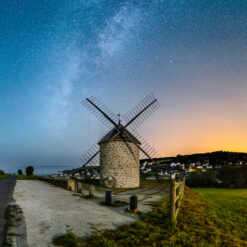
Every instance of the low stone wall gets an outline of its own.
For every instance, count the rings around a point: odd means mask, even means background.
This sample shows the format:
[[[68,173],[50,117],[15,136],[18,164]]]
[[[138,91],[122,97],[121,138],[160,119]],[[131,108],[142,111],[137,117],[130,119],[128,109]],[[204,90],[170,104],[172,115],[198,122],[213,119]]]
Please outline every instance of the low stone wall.
[[[83,182],[77,181],[77,180],[72,178],[68,179],[58,179],[46,177],[40,177],[39,180],[44,181],[62,188],[69,190],[73,192],[82,193],[83,187]]]

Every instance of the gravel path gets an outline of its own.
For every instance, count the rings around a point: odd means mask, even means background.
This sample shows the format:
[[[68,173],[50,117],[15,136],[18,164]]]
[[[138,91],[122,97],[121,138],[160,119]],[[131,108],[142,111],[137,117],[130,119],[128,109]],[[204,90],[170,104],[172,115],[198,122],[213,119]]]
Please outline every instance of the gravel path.
[[[6,226],[8,214],[8,207],[11,201],[12,197],[12,193],[13,193],[16,181],[16,179],[15,177],[11,177],[9,178],[0,180],[0,246],[3,246],[4,238],[5,240]]]
[[[17,182],[14,194],[15,204],[11,213],[14,214],[14,226],[11,230],[12,240],[14,246],[21,247],[46,247],[53,246],[52,241],[53,237],[71,231],[80,236],[85,236],[91,233],[95,230],[109,229],[113,229],[123,224],[127,224],[136,221],[138,217],[123,211],[127,206],[117,207],[110,207],[102,206],[98,203],[104,200],[104,192],[100,191],[96,192],[96,198],[92,199],[84,199],[81,195],[56,187],[44,182],[38,181],[27,181],[23,180]],[[148,201],[159,200],[166,192],[153,187],[149,189],[140,189],[119,193],[112,197],[117,200],[129,200],[129,196],[138,193],[138,198],[141,198],[140,209],[146,212],[152,208],[148,205]]]

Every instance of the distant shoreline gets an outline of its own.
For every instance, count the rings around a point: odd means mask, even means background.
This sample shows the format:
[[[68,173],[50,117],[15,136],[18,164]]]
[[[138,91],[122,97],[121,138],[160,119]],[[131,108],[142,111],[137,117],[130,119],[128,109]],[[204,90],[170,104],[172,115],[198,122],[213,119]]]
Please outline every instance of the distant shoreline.
[[[34,169],[34,173],[37,175],[42,175],[40,176],[47,175],[56,174],[68,169],[69,170],[73,169],[73,166],[46,166],[48,165],[41,166],[33,165]],[[23,173],[25,173],[25,170],[27,166],[20,166],[16,165],[14,166],[0,166],[0,170],[1,169],[6,172],[4,173],[13,174],[17,174],[17,171],[20,169],[22,169]]]

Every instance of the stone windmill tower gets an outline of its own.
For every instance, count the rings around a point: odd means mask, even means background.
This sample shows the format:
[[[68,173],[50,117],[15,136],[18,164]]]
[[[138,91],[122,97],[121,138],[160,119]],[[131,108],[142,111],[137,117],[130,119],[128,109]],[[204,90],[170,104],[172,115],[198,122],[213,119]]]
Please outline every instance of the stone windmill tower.
[[[98,155],[100,156],[100,182],[102,186],[113,188],[132,188],[139,187],[140,183],[140,167],[139,163],[140,157],[140,152],[150,159],[152,159],[151,156],[157,155],[156,151],[134,130],[146,119],[152,115],[158,108],[157,100],[151,95],[149,95],[123,117],[125,124],[121,124],[120,120],[105,106],[96,99],[94,98],[87,98],[82,103],[111,129],[98,143],[99,149],[96,145],[84,155],[84,163],[83,167],[93,162]],[[72,170],[72,173],[79,171],[81,168]]]
[[[134,137],[128,130],[124,129],[122,132],[118,133],[118,129],[122,129],[123,127],[120,122],[117,128],[112,129],[108,134],[101,139],[99,143],[100,147],[100,165],[101,173],[100,171],[101,179],[101,185],[119,188],[130,188],[139,187],[140,180],[139,167],[139,150],[138,146],[142,143]]]

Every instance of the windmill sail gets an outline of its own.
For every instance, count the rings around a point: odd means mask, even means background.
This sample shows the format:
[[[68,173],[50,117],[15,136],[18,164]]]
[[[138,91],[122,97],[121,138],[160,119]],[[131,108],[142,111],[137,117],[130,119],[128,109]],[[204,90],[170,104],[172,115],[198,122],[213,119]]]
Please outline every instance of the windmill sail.
[[[82,103],[85,107],[101,121],[111,130],[101,141],[110,142],[116,138],[124,138],[124,136],[136,146],[144,155],[150,159],[155,156],[157,157],[157,153],[152,146],[147,143],[141,135],[136,132],[136,128],[138,127],[156,111],[159,107],[157,100],[151,93],[142,100],[133,108],[129,112],[123,116],[125,123],[124,125],[118,123],[118,116],[114,114],[111,110],[100,101],[94,97],[86,98]],[[96,144],[86,152],[81,158],[83,165],[82,167],[77,169],[73,169],[73,172],[80,170],[83,167],[89,164],[97,165],[99,162],[98,158],[99,150],[97,144]],[[126,140],[123,141],[126,143]]]

